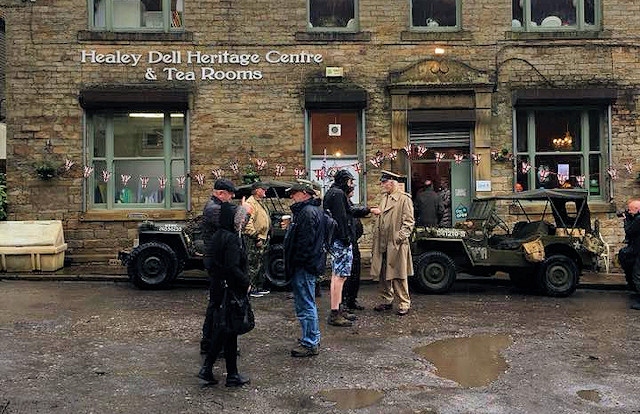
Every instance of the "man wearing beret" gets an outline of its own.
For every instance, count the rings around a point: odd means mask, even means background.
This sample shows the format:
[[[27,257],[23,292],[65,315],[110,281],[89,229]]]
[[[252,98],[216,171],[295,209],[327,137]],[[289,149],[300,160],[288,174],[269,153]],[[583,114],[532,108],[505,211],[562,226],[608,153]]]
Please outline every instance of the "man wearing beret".
[[[269,213],[262,203],[269,186],[262,182],[256,182],[251,185],[252,195],[247,199],[247,203],[253,207],[254,212],[250,217],[243,232],[248,258],[248,271],[252,287],[250,295],[253,297],[261,297],[271,292],[265,288],[264,261],[264,255],[271,224]]]
[[[285,263],[285,270],[288,278],[291,282],[294,299],[294,309],[300,324],[302,333],[296,346],[291,351],[291,357],[311,357],[317,355],[320,339],[319,319],[315,297],[316,278],[325,272],[326,257],[323,251],[324,230],[322,226],[324,218],[320,207],[320,199],[316,198],[313,186],[307,183],[296,183],[287,190],[294,203],[290,206],[292,213],[292,220],[287,229],[284,241]]]
[[[397,314],[401,316],[405,315],[409,312],[410,304],[410,299],[408,287],[408,277],[413,274],[413,267],[409,239],[415,224],[413,204],[410,195],[400,190],[398,181],[402,178],[398,175],[384,170],[381,177],[381,186],[384,193],[380,206],[381,213],[378,217],[373,229],[373,238],[371,266],[371,276],[380,280],[378,289],[380,302],[373,310],[380,312],[391,310],[394,299],[398,299]]]

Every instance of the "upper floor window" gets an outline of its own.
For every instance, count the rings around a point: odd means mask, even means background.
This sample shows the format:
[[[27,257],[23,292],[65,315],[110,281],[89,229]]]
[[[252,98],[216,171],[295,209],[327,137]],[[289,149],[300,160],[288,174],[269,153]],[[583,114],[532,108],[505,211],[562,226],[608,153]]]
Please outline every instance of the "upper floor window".
[[[411,0],[411,22],[412,28],[426,29],[431,30],[439,30],[445,28],[460,28],[460,0]]]
[[[512,0],[512,27],[517,30],[535,31],[554,30],[594,30],[598,29],[600,17],[599,16],[599,0]]]
[[[308,25],[309,30],[319,29],[323,31],[358,31],[357,13],[358,5],[357,0],[308,0],[308,10],[309,14]]]
[[[106,30],[138,30],[167,31],[182,28],[184,0],[89,0],[92,5],[90,18],[93,29]]]
[[[86,195],[89,207],[95,209],[151,208],[158,209],[185,208],[186,204],[186,132],[185,111],[127,111],[101,111],[87,112],[87,142],[89,158],[88,165],[93,168],[89,176]]]

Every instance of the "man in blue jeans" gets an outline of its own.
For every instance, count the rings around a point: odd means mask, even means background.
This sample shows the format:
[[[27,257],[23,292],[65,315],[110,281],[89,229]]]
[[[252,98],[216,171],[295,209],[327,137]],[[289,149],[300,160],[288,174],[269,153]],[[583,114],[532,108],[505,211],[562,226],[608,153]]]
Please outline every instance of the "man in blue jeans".
[[[284,241],[285,269],[291,281],[294,299],[295,312],[301,326],[302,334],[297,345],[291,351],[292,357],[310,357],[318,354],[320,335],[318,312],[315,300],[315,289],[317,277],[324,273],[326,257],[322,247],[324,238],[323,213],[319,207],[321,203],[319,198],[315,198],[315,191],[310,184],[302,183],[297,183],[287,190],[294,203],[291,205],[292,219],[286,232]]]

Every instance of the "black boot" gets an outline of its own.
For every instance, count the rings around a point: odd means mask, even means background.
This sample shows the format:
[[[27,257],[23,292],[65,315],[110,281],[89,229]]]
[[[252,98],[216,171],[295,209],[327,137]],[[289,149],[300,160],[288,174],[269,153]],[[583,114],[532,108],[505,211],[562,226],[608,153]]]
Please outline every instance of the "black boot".
[[[197,376],[204,381],[209,385],[214,385],[218,383],[218,380],[214,377],[212,372],[213,362],[208,356],[204,362]]]
[[[640,310],[640,301],[637,301],[633,303],[630,307],[632,309],[636,310]]]
[[[238,373],[235,374],[227,375],[225,386],[228,387],[239,387],[244,385],[250,382],[250,379]]]

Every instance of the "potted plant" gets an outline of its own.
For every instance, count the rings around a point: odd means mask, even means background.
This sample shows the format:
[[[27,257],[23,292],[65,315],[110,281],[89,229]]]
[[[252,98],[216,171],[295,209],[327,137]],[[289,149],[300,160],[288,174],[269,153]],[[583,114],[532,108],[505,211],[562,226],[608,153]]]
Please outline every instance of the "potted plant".
[[[242,182],[245,184],[252,184],[252,183],[260,181],[260,177],[258,173],[254,168],[253,164],[249,164],[246,168],[244,173],[242,177]]]
[[[48,159],[44,159],[39,161],[34,164],[35,171],[39,178],[43,180],[50,180],[58,175],[58,171],[60,166],[54,161]]]

